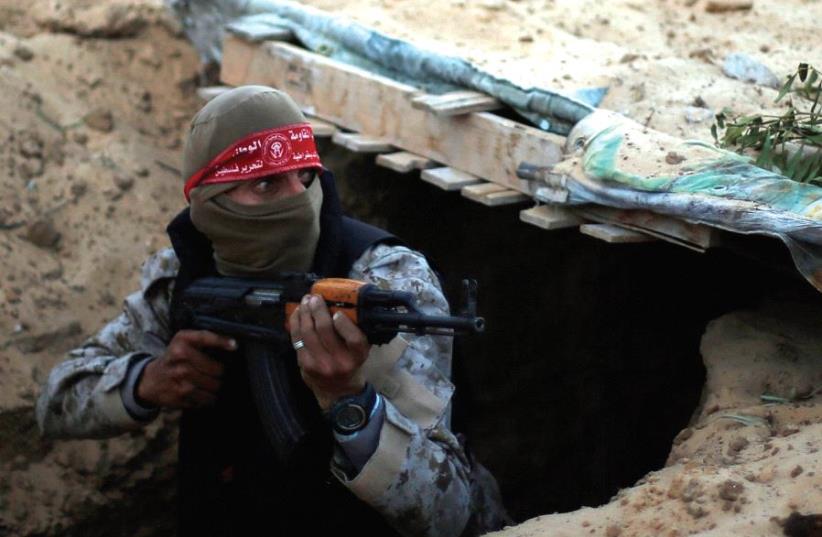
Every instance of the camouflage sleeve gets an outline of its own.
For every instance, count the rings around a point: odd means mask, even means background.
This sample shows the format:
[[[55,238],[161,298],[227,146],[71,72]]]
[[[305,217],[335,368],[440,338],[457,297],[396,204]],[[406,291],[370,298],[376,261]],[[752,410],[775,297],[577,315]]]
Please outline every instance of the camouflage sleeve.
[[[168,318],[172,283],[178,269],[178,261],[172,249],[165,249],[150,257],[143,267],[141,278],[141,290],[130,295],[125,299],[122,313],[80,347],[69,352],[67,359],[52,370],[37,403],[36,413],[41,432],[50,437],[99,437],[112,436],[141,426],[146,422],[134,419],[126,410],[119,389],[125,380],[130,367],[148,356],[161,354],[170,338]]]
[[[395,529],[407,536],[459,536],[471,515],[470,464],[459,442],[449,429],[450,417],[450,401],[454,388],[450,381],[452,341],[449,337],[401,335],[385,346],[374,346],[364,367],[367,378],[381,394],[385,403],[385,415],[376,450],[357,475],[351,478],[332,462],[332,471],[355,495],[379,511]],[[352,268],[350,277],[371,282],[381,287],[411,291],[417,294],[420,308],[427,314],[448,314],[448,305],[436,276],[422,255],[404,247],[380,245],[364,253]]]

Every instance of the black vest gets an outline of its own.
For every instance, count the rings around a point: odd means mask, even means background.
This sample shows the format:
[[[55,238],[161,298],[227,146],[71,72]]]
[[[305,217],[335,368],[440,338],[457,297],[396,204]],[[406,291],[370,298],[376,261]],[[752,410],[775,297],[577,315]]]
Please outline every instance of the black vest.
[[[246,368],[241,356],[227,356],[223,386],[213,407],[183,412],[180,425],[178,478],[178,537],[333,535],[340,537],[370,535],[396,535],[376,511],[345,489],[329,471],[333,439],[312,394],[299,378],[295,354],[291,351],[292,379],[298,399],[313,417],[310,438],[299,450],[298,455],[288,468],[280,465],[263,432],[249,387]],[[320,222],[321,230],[312,271],[325,277],[347,277],[352,265],[367,248],[378,243],[401,243],[385,231],[342,215],[332,173],[326,171],[320,177],[323,194]],[[172,221],[167,230],[181,266],[175,284],[175,294],[196,278],[217,274],[210,242],[193,225],[187,208]]]

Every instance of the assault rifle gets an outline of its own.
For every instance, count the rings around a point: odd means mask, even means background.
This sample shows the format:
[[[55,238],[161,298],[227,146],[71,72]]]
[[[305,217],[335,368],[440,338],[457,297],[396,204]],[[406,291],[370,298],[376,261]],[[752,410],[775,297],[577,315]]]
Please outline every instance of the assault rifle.
[[[294,374],[295,365],[287,357],[291,349],[287,321],[305,294],[322,295],[332,315],[338,311],[349,317],[365,334],[371,344],[386,344],[400,332],[452,336],[458,334],[483,332],[484,318],[476,316],[476,280],[463,280],[464,307],[460,316],[427,316],[416,307],[414,293],[380,289],[376,285],[354,280],[335,278],[320,278],[313,274],[285,273],[273,280],[218,277],[207,277],[194,280],[182,293],[175,309],[177,326],[205,330],[236,338],[246,359],[250,384],[264,430],[282,462],[286,463],[307,434],[308,417],[296,403],[293,384],[299,376]]]

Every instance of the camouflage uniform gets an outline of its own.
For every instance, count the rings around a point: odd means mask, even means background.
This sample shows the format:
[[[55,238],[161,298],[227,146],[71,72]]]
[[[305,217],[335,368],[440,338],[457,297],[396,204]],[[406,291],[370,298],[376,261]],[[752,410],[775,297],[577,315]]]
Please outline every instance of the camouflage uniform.
[[[450,381],[452,338],[427,336],[400,336],[387,345],[373,347],[364,366],[366,377],[384,398],[384,416],[376,449],[356,476],[349,478],[338,464],[331,462],[332,473],[355,495],[381,513],[392,526],[405,535],[455,536],[461,533],[473,511],[481,510],[481,517],[502,517],[501,505],[471,485],[478,475],[455,436],[449,431],[450,399],[455,388]],[[150,356],[160,356],[170,340],[169,311],[172,288],[179,264],[173,250],[167,248],[151,257],[143,267],[140,290],[126,298],[123,312],[81,347],[70,352],[69,359],[56,367],[51,373],[37,406],[37,418],[43,433],[55,437],[105,437],[141,427],[147,422],[134,419],[125,408],[120,391],[131,365]],[[377,245],[364,253],[353,265],[349,277],[374,283],[381,287],[411,291],[418,295],[420,308],[427,314],[447,314],[448,307],[436,277],[421,254],[400,246]],[[475,516],[469,527],[485,527]]]

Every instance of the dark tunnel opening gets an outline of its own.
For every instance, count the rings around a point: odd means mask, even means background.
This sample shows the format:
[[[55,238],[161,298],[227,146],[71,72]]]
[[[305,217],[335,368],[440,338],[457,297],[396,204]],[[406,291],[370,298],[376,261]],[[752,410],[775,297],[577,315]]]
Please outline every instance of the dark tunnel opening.
[[[604,504],[621,488],[631,485],[648,472],[663,467],[675,435],[687,425],[698,404],[705,375],[698,345],[707,323],[728,311],[754,307],[766,297],[817,298],[815,290],[797,274],[784,247],[772,240],[757,242],[768,262],[747,258],[721,247],[701,254],[663,242],[614,246],[582,235],[575,229],[548,232],[519,221],[518,212],[528,205],[488,208],[420,181],[418,173],[398,174],[375,165],[373,157],[352,154],[329,145],[323,148],[324,163],[336,172],[344,205],[350,214],[390,230],[427,255],[442,275],[453,308],[458,299],[461,278],[469,276],[479,280],[479,312],[488,320],[485,334],[458,339],[453,376],[458,389],[454,404],[454,429],[466,433],[476,455],[498,478],[509,513],[519,522],[537,515]]]

